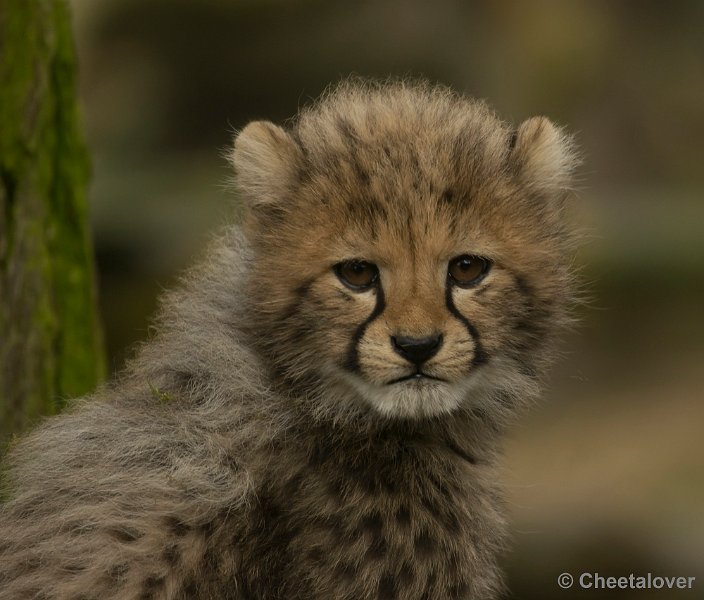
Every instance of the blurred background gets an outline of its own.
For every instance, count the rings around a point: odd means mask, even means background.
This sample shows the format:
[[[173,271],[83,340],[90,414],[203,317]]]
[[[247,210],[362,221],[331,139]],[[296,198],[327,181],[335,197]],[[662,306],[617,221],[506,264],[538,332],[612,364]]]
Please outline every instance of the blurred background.
[[[545,401],[515,427],[507,444],[505,474],[515,547],[505,560],[512,599],[618,596],[622,598],[704,598],[704,53],[704,1],[679,2],[582,0],[464,2],[456,0],[326,0],[73,0],[74,26],[79,52],[81,107],[94,167],[90,197],[102,309],[111,370],[119,370],[135,341],[145,338],[158,295],[200,254],[213,231],[233,217],[236,198],[224,187],[230,171],[222,156],[235,130],[254,118],[284,121],[331,83],[352,72],[367,76],[420,75],[489,101],[505,119],[514,122],[543,113],[575,133],[586,159],[580,175],[579,217],[590,233],[579,259],[593,300],[581,310],[581,326],[566,342],[564,359],[555,370]],[[555,580],[563,572],[613,575],[644,574],[698,576],[694,591],[562,591]]]

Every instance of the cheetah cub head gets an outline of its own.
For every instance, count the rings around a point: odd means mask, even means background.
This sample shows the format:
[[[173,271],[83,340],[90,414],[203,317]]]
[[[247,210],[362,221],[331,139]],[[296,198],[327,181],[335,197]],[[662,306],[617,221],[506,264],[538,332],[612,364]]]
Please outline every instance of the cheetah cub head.
[[[287,130],[267,122],[252,122],[237,136],[232,156],[239,190],[246,209],[245,232],[253,248],[254,264],[247,284],[253,336],[277,381],[310,397],[322,411],[375,410],[389,418],[429,418],[459,410],[506,412],[535,394],[536,384],[549,361],[552,338],[565,319],[570,297],[570,234],[564,214],[575,157],[569,139],[545,117],[531,118],[512,130],[481,103],[426,84],[364,84],[347,82],[333,90],[317,104],[303,111]]]

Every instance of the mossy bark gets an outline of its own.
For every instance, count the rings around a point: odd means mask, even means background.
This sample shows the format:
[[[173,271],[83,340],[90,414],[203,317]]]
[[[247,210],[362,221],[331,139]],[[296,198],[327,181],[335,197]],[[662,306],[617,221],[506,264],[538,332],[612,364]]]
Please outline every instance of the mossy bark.
[[[80,134],[75,94],[75,57],[68,4],[65,0],[1,0],[0,5],[0,441],[26,428],[40,416],[58,412],[67,399],[91,391],[104,374],[103,343],[96,310],[93,261],[87,221],[86,191],[89,169],[86,150]]]

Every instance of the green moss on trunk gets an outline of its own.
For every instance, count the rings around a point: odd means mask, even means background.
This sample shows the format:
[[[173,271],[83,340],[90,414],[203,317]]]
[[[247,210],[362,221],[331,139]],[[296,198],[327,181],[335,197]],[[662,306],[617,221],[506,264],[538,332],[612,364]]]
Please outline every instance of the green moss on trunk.
[[[68,398],[91,391],[104,374],[104,357],[96,310],[92,252],[87,222],[86,189],[89,169],[86,151],[80,134],[75,95],[75,59],[68,6],[66,0],[3,0],[0,4],[0,87],[3,96],[0,105],[0,438],[5,439],[12,432],[19,432],[39,416],[57,412]]]

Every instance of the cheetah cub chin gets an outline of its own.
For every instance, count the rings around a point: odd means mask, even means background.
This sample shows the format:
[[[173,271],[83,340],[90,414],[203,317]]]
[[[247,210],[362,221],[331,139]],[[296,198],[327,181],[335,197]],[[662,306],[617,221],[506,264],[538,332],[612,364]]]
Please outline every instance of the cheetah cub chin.
[[[555,334],[567,321],[572,298],[571,231],[565,214],[575,156],[569,138],[544,117],[531,118],[513,130],[482,103],[424,83],[390,82],[378,84],[351,80],[336,87],[284,129],[267,122],[251,123],[237,136],[231,156],[244,209],[243,227],[227,229],[208,255],[163,302],[156,332],[120,377],[23,438],[8,456],[0,517],[0,598],[310,600],[438,600],[494,598],[503,590],[496,558],[503,549],[505,527],[494,469],[499,436],[512,415],[533,399],[550,360]]]

